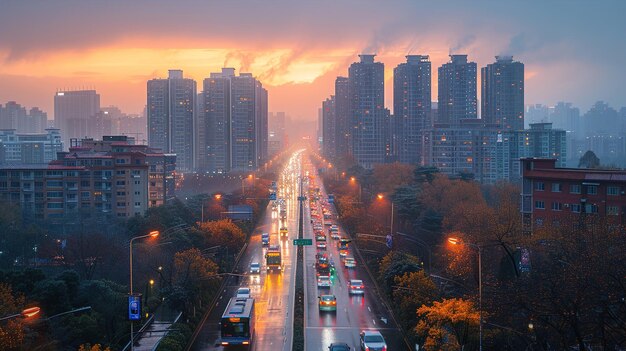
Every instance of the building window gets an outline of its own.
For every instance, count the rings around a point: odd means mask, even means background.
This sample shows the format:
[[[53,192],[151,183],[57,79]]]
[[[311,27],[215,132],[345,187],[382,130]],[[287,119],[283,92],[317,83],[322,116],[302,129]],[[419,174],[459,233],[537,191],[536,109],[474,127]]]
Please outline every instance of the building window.
[[[136,195],[140,195],[141,194],[140,191],[135,191],[134,194]]]
[[[81,187],[90,187],[90,181],[81,181]]]
[[[619,207],[617,206],[607,206],[607,215],[615,215],[613,216],[619,215]]]
[[[620,191],[620,188],[616,186],[610,186],[608,187],[607,188],[607,195],[619,195]]]
[[[142,206],[141,205],[141,202],[135,202],[135,206],[138,207]]]
[[[579,204],[571,204],[571,211],[575,213],[580,213],[581,209],[581,205]]]
[[[598,213],[598,206],[594,204],[588,204],[586,205],[585,206],[585,212],[588,213]]]
[[[126,207],[126,203],[124,202],[117,202],[117,207]]]
[[[120,170],[116,171],[116,174],[119,175],[125,175],[125,170]]]
[[[558,202],[552,202],[552,210],[555,211],[561,211],[562,209],[562,203]]]
[[[587,188],[587,194],[590,195],[597,195],[597,186],[595,185],[588,185]]]
[[[581,192],[581,185],[579,184],[571,184],[570,187],[570,193],[575,194],[580,194]]]
[[[90,192],[86,191],[87,192],[81,192],[81,199],[89,199],[90,197]]]
[[[125,196],[126,194],[126,192],[117,192],[117,196]]]
[[[116,184],[118,186],[123,186],[125,185],[125,181],[117,181]]]
[[[47,208],[50,209],[62,209],[64,204],[62,203],[51,203],[51,202],[47,204]]]
[[[561,183],[552,183],[552,192],[561,192],[562,190],[562,188]]]
[[[538,209],[545,209],[545,202],[543,201],[535,201],[535,208]]]
[[[543,219],[539,218],[538,218],[535,220],[535,224],[538,226],[542,226],[543,224]]]
[[[542,182],[535,182],[534,185],[535,183],[534,189],[537,191],[544,191],[545,189],[545,184]]]

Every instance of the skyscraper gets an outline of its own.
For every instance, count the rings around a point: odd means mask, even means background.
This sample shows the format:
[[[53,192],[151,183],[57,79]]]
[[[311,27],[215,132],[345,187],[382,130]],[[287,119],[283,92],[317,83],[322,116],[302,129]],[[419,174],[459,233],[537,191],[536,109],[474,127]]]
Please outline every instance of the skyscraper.
[[[467,55],[450,55],[451,61],[438,68],[438,123],[443,123],[458,127],[461,119],[477,119],[477,92],[476,81],[477,67],[476,62],[467,62]]]
[[[177,171],[189,172],[194,170],[195,141],[194,124],[196,97],[196,83],[193,79],[183,78],[183,70],[169,70],[169,77],[165,79],[153,79],[147,82],[148,142],[150,147],[159,148],[165,153],[175,153],[177,157]]]
[[[63,139],[64,148],[70,148],[70,139],[81,139],[85,137],[102,137],[94,134],[94,119],[96,115],[100,110],[100,95],[94,90],[81,90],[77,91],[58,91],[54,97],[54,122],[55,128],[60,128]]]
[[[350,65],[349,72],[350,114],[353,128],[352,132],[352,149],[355,160],[362,167],[370,169],[377,163],[384,163],[386,159],[388,127],[385,116],[384,99],[384,64],[379,62],[374,62],[375,55],[369,54],[362,54],[359,61]]]
[[[481,97],[481,108],[482,118],[485,124],[494,125],[503,129],[520,130],[524,129],[524,64],[513,60],[512,56],[496,56],[496,62],[488,65],[481,69],[482,92]]]
[[[221,73],[211,73],[210,77],[204,80],[202,96],[204,106],[200,118],[200,122],[204,127],[204,139],[199,142],[202,153],[199,158],[205,159],[206,171],[219,173],[234,171],[249,171],[254,170],[268,158],[268,102],[267,90],[263,88],[261,83],[249,73],[242,73],[237,77],[233,68],[223,68]]]
[[[347,77],[337,77],[335,81],[335,102],[336,134],[335,139],[337,151],[337,157],[342,157],[351,154],[352,143],[351,145],[352,126],[350,110],[350,103],[349,80]]]
[[[414,164],[423,164],[422,144],[421,137],[424,130],[432,127],[431,112],[431,63],[428,55],[408,55],[406,63],[399,64],[394,70],[394,126],[392,146],[399,162]]]
[[[322,102],[322,152],[325,157],[332,158],[337,157],[336,128],[335,96],[331,96]]]

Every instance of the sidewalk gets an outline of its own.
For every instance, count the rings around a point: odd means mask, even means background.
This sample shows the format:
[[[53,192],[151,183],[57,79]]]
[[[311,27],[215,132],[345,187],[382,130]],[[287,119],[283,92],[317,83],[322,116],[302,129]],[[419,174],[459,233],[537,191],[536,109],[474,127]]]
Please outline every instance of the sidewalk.
[[[140,334],[136,336],[134,351],[150,351],[155,350],[161,340],[168,333],[171,326],[178,321],[182,313],[177,311],[174,311],[162,304],[155,313],[155,317],[152,323]]]

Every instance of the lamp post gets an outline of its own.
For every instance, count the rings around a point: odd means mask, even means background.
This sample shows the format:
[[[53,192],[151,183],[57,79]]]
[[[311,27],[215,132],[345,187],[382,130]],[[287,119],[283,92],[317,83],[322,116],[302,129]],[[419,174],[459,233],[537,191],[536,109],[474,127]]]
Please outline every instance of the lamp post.
[[[133,294],[133,251],[132,249],[133,241],[140,239],[151,237],[155,238],[159,236],[159,231],[151,231],[149,234],[135,237],[130,240],[129,248],[130,252],[129,257],[129,267],[130,283],[129,281],[130,296],[134,295]],[[130,334],[130,338],[131,350],[134,350],[134,323],[131,319]]]
[[[350,182],[358,185],[359,189],[359,202],[362,202],[362,188],[361,183],[357,181],[357,179],[353,176],[351,177],[350,178]]]
[[[479,281],[479,351],[482,351],[482,332],[483,328],[482,313],[482,261],[481,257],[482,251],[482,246],[472,243],[464,242],[458,238],[452,237],[448,238],[448,242],[454,245],[465,245],[473,248],[477,250],[478,254]]]
[[[19,313],[2,317],[1,316],[0,321],[18,317],[27,318],[28,318],[32,317],[36,315],[40,312],[40,307],[30,307],[32,308],[27,308],[23,310]]]
[[[393,236],[394,220],[394,203],[390,198],[391,208],[391,213],[390,228],[390,232],[387,239],[388,239],[387,247],[388,246],[391,250],[392,246],[392,241],[390,246],[389,240],[392,240]],[[377,197],[380,200],[384,199],[384,195],[382,194],[378,194]]]

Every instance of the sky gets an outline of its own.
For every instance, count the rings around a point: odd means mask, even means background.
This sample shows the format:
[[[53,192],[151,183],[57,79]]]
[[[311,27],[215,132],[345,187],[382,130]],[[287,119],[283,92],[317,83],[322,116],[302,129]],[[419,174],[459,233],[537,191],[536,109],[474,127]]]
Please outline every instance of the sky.
[[[584,112],[597,100],[604,100],[614,107],[626,106],[626,20],[626,1],[602,0],[598,1],[556,0],[529,1],[309,0],[199,0],[195,1],[135,0],[86,1],[82,0],[2,1],[0,5],[0,105],[13,100],[27,107],[39,106],[52,118],[54,91],[66,89],[95,89],[100,93],[102,106],[115,105],[127,113],[140,113],[146,104],[146,80],[167,77],[167,69],[183,69],[185,76],[196,80],[200,92],[202,79],[224,67],[234,67],[238,72],[250,72],[258,78],[269,91],[269,111],[285,111],[295,120],[315,120],[322,100],[333,93],[335,76],[347,76],[348,65],[358,60],[358,53],[375,53],[377,61],[385,63],[386,107],[392,108],[393,69],[408,54],[430,54],[433,70],[433,101],[437,95],[437,67],[446,62],[450,53],[465,54],[480,67],[493,62],[495,55],[508,54],[525,64],[525,104],[552,104],[561,101],[572,102]]]

